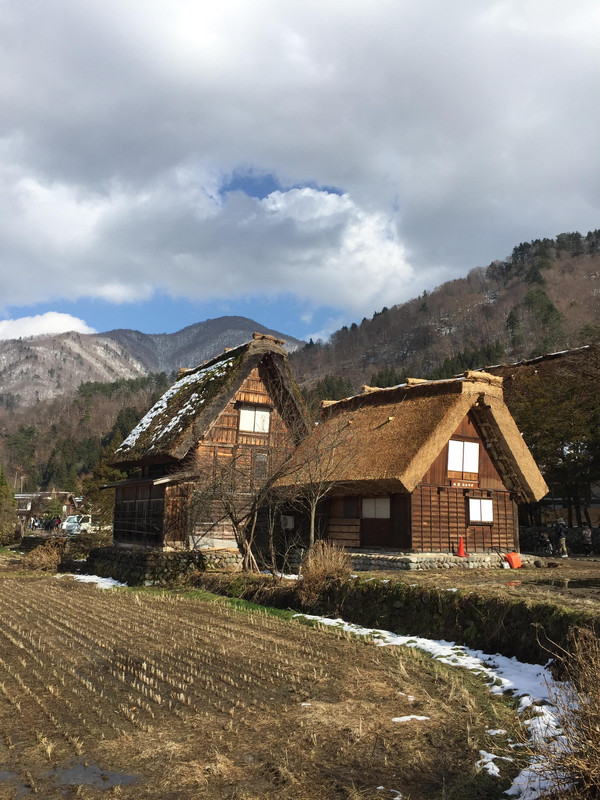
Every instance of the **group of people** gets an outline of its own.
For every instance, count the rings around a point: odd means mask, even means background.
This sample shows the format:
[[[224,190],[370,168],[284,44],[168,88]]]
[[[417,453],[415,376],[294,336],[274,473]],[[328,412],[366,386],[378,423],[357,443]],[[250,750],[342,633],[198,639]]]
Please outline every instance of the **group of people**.
[[[568,558],[569,554],[567,546],[567,534],[568,528],[562,517],[557,520],[556,524],[547,526],[547,530],[541,533],[538,547],[544,555],[556,555],[564,558]],[[581,531],[582,541],[584,555],[589,556],[593,554],[592,529],[586,524]]]
[[[29,521],[29,531],[42,530],[46,532],[50,532],[58,530],[62,523],[61,517],[57,515],[56,517],[45,518],[32,516]]]

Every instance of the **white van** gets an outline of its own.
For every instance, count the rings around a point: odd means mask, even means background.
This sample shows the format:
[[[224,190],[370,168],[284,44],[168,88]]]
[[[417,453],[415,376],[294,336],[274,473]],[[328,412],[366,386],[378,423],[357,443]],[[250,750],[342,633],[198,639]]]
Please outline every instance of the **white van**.
[[[69,515],[62,524],[62,530],[64,530],[67,535],[75,535],[81,533],[86,533],[92,530],[92,520],[91,515]]]

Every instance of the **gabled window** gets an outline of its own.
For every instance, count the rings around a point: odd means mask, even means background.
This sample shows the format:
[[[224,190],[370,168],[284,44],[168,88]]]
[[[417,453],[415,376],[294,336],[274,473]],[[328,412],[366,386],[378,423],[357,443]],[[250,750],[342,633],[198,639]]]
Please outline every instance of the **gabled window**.
[[[479,498],[469,498],[469,521],[471,524],[476,523],[482,523],[486,524],[493,523],[493,502],[491,499]]]
[[[270,426],[270,419],[271,411],[267,408],[259,406],[242,406],[239,411],[239,430],[243,432],[258,433],[268,433]]]
[[[466,473],[479,474],[479,442],[460,441],[451,439],[448,444],[448,471]]]
[[[390,497],[378,497],[376,498],[362,498],[362,510],[361,514],[362,518],[367,518],[390,519]]]

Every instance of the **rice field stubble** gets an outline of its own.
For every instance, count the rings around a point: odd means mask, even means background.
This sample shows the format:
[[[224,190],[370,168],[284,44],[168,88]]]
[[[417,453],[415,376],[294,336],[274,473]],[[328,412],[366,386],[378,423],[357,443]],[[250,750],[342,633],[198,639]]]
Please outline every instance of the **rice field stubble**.
[[[253,800],[260,798],[385,798],[400,790],[404,798],[499,797],[506,784],[474,770],[479,748],[513,756],[508,747],[484,734],[487,727],[515,729],[517,716],[509,704],[490,695],[477,677],[448,668],[413,650],[380,647],[330,631],[313,628],[257,611],[240,611],[224,601],[206,602],[169,593],[106,591],[68,579],[6,577],[0,584],[0,799],[39,793],[42,797],[197,798]],[[59,782],[66,770],[78,765],[107,771],[96,785]],[[111,785],[112,771],[135,777],[135,783]],[[415,714],[430,719],[396,724],[392,718]]]

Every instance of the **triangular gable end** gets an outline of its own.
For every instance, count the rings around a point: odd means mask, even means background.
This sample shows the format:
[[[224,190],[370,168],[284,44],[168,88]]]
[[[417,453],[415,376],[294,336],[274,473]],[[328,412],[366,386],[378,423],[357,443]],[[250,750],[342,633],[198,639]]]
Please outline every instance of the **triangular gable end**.
[[[434,430],[417,457],[405,472],[403,483],[410,494],[423,479],[467,415],[471,413],[479,431],[479,437],[490,454],[493,466],[506,488],[515,493],[520,502],[531,502],[539,500],[549,492],[537,466],[501,396],[494,392],[485,391],[476,395],[467,393],[462,395],[461,401],[452,406]]]
[[[462,394],[446,413],[433,430],[415,458],[404,473],[402,482],[406,491],[411,494],[432,466],[450,439],[470,410],[478,400],[477,396]]]
[[[296,396],[295,384],[287,363],[285,351],[272,337],[263,336],[226,353],[193,370],[184,371],[179,380],[168,390],[145,416],[118,449],[113,463],[121,468],[173,460],[181,461],[207,432],[211,425],[227,405],[254,369],[262,363],[272,376],[272,383],[285,397],[285,409],[283,416],[293,429],[302,429],[303,417],[300,398]]]
[[[455,481],[454,485],[465,488],[475,488],[485,475],[486,488],[505,489],[509,488],[492,456],[486,439],[481,431],[471,408],[445,442],[436,458],[417,483],[444,485],[450,480]],[[473,473],[453,471],[449,470],[448,455],[448,448],[450,440],[465,441],[477,441],[480,446],[477,470]]]

